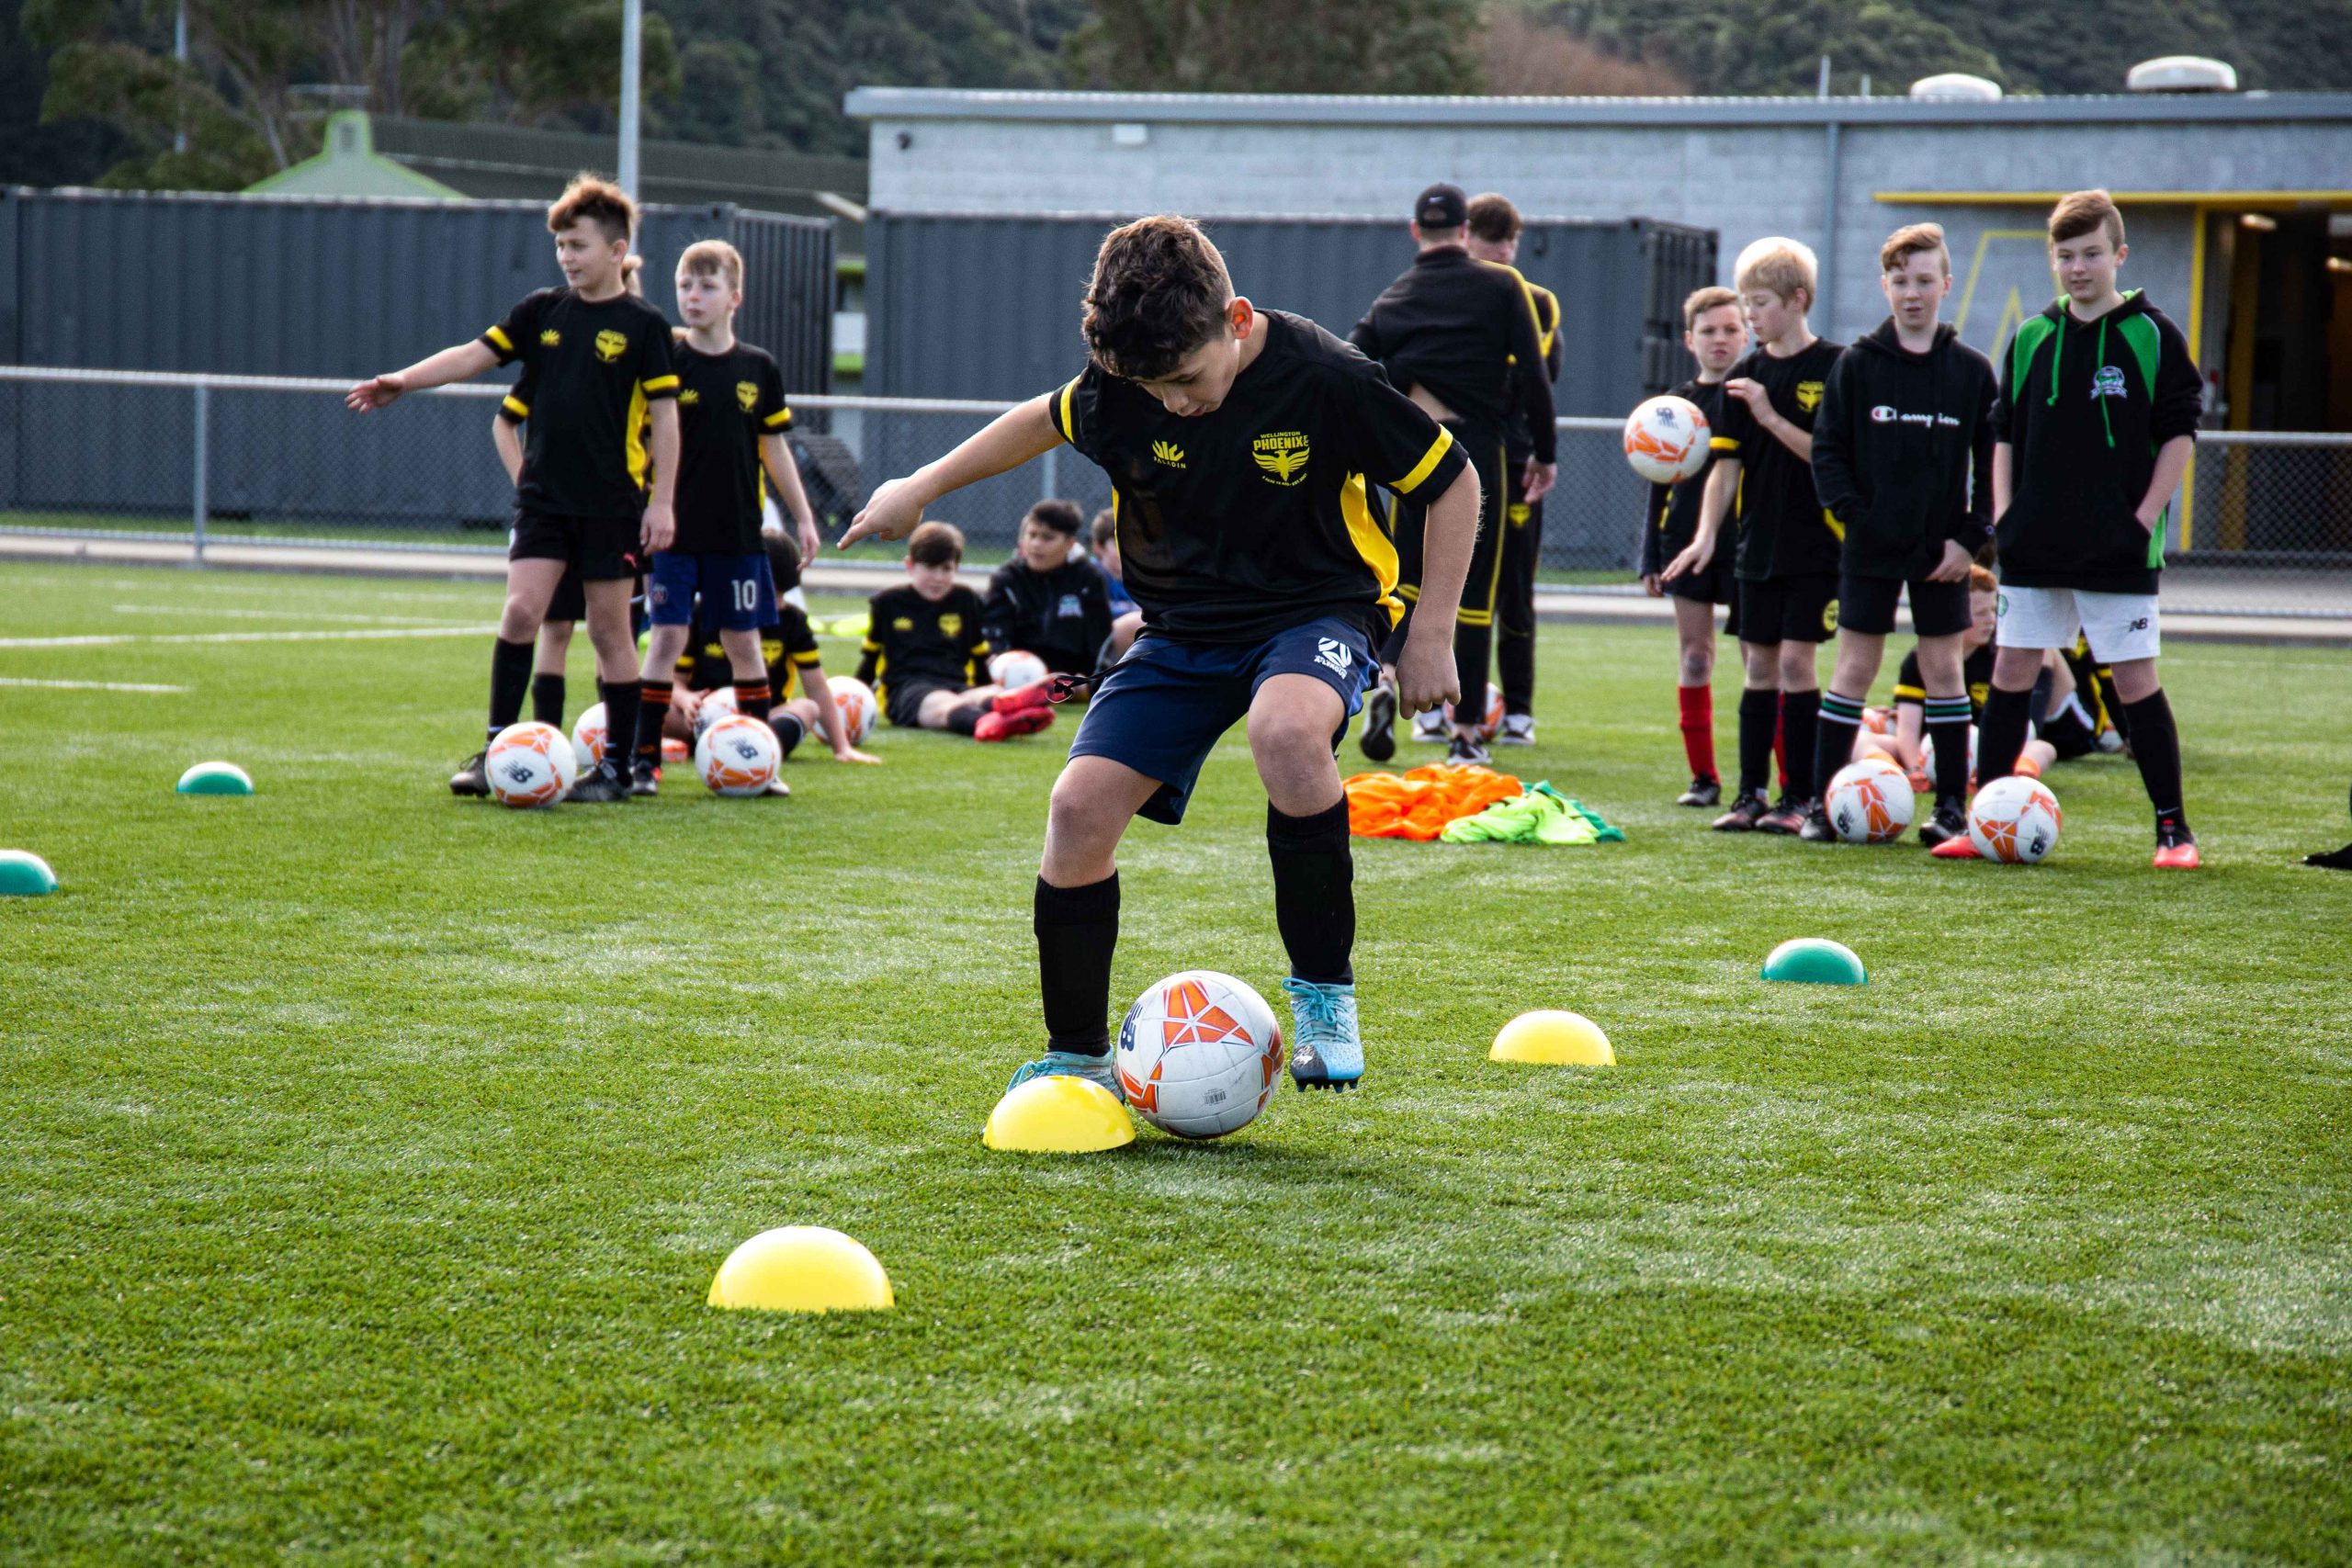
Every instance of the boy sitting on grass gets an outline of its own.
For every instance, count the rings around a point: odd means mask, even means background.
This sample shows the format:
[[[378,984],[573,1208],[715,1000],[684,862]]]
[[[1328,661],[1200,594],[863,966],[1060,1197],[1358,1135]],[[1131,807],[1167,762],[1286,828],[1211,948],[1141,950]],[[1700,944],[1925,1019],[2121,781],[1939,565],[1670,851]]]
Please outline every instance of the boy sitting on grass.
[[[1076,546],[1082,524],[1078,506],[1065,500],[1046,499],[1032,507],[1020,525],[1016,556],[992,574],[984,604],[982,628],[991,648],[1000,652],[1021,649],[1039,657],[1052,671],[1091,676],[1102,660],[1115,624],[1105,578]]]
[[[983,604],[978,593],[956,581],[966,541],[959,528],[935,520],[913,528],[908,546],[909,583],[874,594],[869,606],[869,627],[856,677],[873,686],[887,718],[895,727],[945,730],[984,741],[1000,741],[1048,728],[1055,719],[1042,682],[1010,694],[986,681],[986,663],[990,649],[983,626]]]

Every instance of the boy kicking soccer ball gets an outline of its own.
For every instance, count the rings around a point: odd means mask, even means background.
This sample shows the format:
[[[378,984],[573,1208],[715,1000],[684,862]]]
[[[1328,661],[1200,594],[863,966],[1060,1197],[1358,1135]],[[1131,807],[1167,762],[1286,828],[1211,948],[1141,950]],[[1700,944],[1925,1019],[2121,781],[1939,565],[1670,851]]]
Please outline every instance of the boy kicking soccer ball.
[[[1301,1088],[1347,1089],[1364,1071],[1351,960],[1355,921],[1348,820],[1335,750],[1377,669],[1374,648],[1401,617],[1396,550],[1366,503],[1367,482],[1429,507],[1420,608],[1397,659],[1400,700],[1415,713],[1459,696],[1451,638],[1479,513],[1478,486],[1454,440],[1359,353],[1304,318],[1258,309],[1235,292],[1221,254],[1189,220],[1158,215],[1111,231],[1099,251],[1082,316],[1091,364],[1069,384],[1008,412],[940,460],[881,488],[842,538],[904,536],[936,498],[1069,444],[1107,471],[1118,499],[1118,544],[1125,583],[1146,615],[1143,636],[1100,681],[1054,791],[1034,913],[1049,1050],[1013,1076],[1080,1075],[1117,1093],[1106,1020],[1120,900],[1115,851],[1133,816],[1180,822],[1203,762],[1221,735],[1246,715],[1250,745],[1269,797],[1267,827],[1278,927],[1292,966],[1293,1077]]]
[[[611,735],[633,734],[639,694],[629,607],[637,552],[665,549],[674,531],[672,500],[679,453],[671,332],[659,311],[626,291],[622,276],[637,211],[628,196],[610,183],[582,175],[550,208],[547,221],[568,287],[535,291],[477,340],[443,350],[411,367],[362,382],[346,393],[347,407],[362,413],[385,408],[403,394],[461,380],[520,360],[537,388],[528,413],[505,605],[494,642],[488,733],[492,739],[517,719],[533,673],[535,639],[567,567],[578,572]],[[629,797],[617,745],[568,795],[574,802],[620,802]],[[449,781],[453,794],[487,795],[482,753],[478,750]],[[650,500],[644,483],[649,444],[653,471]]]
[[[2134,758],[2155,813],[2155,867],[2195,870],[2200,858],[2184,812],[2178,733],[2155,667],[2160,645],[2157,596],[2168,510],[2189,460],[2201,406],[2201,382],[2181,331],[2138,291],[2119,292],[2116,274],[2127,256],[2122,216],[2107,192],[2090,189],[2064,197],[2048,220],[2049,253],[2065,296],[2018,328],[2003,356],[1992,483],[2000,561],[1999,643],[1980,745],[1980,778],[1986,783],[2010,773],[2024,740],[2045,650],[2071,647],[2079,626],[2098,662],[2111,667]]]

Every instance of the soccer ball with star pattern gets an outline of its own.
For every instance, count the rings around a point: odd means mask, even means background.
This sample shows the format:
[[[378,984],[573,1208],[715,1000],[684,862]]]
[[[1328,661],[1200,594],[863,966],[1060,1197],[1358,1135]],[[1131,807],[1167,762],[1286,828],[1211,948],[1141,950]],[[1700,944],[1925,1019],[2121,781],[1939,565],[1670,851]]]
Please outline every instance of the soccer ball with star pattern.
[[[1128,1010],[1117,1038],[1114,1064],[1129,1107],[1162,1130],[1185,1138],[1204,1139],[1225,1135],[1245,1126],[1263,1110],[1284,1069],[1282,1033],[1268,1005],[1254,989],[1233,976],[1213,971],[1184,971],[1148,987]]]

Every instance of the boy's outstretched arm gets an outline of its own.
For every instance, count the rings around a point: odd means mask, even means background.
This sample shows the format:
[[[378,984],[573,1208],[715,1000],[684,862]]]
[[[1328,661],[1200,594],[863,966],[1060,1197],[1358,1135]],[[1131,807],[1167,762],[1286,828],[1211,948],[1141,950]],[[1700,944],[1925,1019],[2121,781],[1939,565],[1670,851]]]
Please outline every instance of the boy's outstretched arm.
[[[1430,505],[1424,528],[1424,568],[1419,599],[1396,667],[1399,701],[1407,712],[1418,714],[1460,699],[1460,681],[1453,647],[1456,617],[1480,522],[1481,496],[1476,468],[1465,465],[1446,491]]]
[[[1009,411],[944,456],[908,475],[878,486],[835,547],[842,549],[867,536],[894,541],[906,536],[920,524],[924,507],[954,491],[1018,467],[1062,444],[1063,437],[1051,420],[1048,397],[1041,395]]]
[[[818,708],[819,727],[825,741],[832,750],[836,761],[848,762],[878,763],[880,759],[856,750],[848,740],[842,716],[821,667],[812,665],[801,669],[800,673],[808,694]]]
[[[820,547],[820,536],[799,469],[784,434],[778,432],[762,435],[758,444],[763,465],[775,489],[785,513],[796,525],[797,541],[803,561],[812,559]]]
[[[477,340],[446,348],[401,370],[372,378],[352,387],[346,395],[346,406],[354,412],[366,412],[387,406],[402,394],[468,379],[497,366],[497,355],[486,344]]]

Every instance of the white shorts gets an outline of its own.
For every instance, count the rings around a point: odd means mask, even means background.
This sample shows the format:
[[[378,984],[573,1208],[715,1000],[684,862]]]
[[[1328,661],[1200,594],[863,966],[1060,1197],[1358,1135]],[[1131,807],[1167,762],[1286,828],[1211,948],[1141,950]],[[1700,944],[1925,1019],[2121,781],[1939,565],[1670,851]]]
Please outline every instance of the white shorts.
[[[2086,636],[2093,656],[2103,663],[2156,658],[2159,652],[2160,631],[2156,593],[2106,592],[2060,588],[2036,588],[2004,584],[1998,592],[1998,647],[2034,649],[2072,648],[2079,631]]]

